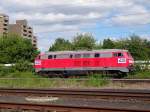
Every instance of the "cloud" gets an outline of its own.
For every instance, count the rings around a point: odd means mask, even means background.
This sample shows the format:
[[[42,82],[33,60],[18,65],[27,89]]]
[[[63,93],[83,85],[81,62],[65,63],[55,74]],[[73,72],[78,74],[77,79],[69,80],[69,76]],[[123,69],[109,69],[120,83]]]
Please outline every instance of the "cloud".
[[[27,14],[20,12],[22,13],[17,13],[17,14],[15,13],[10,16],[12,16],[16,18],[16,19],[20,19],[24,18],[37,25],[42,24],[40,23],[45,24],[51,24],[55,23],[56,24],[65,22],[70,21],[84,21],[82,22],[86,21],[96,19],[102,18],[100,17],[104,16],[98,13],[92,13],[92,12],[88,14],[82,15],[75,14],[69,15],[64,14],[60,13],[56,14],[57,13],[47,13],[49,14],[36,13],[31,15]]]
[[[117,14],[113,16],[106,20],[108,21],[106,21],[108,24],[117,25],[125,26],[130,25],[130,26],[137,25],[145,25],[150,23],[150,10],[147,10],[146,7],[142,6],[143,5],[135,4],[137,5],[132,5],[128,7],[123,7],[119,10]]]
[[[42,1],[36,0],[25,0],[23,3],[22,0],[1,0],[0,3],[1,4],[0,10],[5,9],[8,13],[13,20],[20,19],[27,19],[34,27],[38,27],[38,29],[43,29],[45,24],[45,30],[47,30],[47,26],[48,27],[52,26],[57,32],[57,28],[56,30],[57,27],[59,32],[61,27],[62,28],[61,30],[70,28],[70,25],[72,28],[70,29],[74,29],[78,24],[78,26],[84,23],[84,28],[85,27],[87,27],[85,23],[89,23],[93,24],[97,22],[97,21],[102,22],[109,24],[119,24],[125,25],[125,23],[130,25],[138,23],[145,24],[150,21],[149,20],[148,21],[149,17],[147,14],[143,15],[139,14],[137,17],[137,15],[133,16],[119,16],[122,15],[127,15],[127,14],[143,12],[145,13],[148,12],[145,6],[145,5],[148,1],[149,0],[144,0],[144,4],[141,4],[140,0],[77,0],[73,1],[69,0],[40,0]],[[103,19],[105,19],[110,22],[105,22],[105,20]],[[115,15],[117,17],[112,17]],[[41,28],[40,27],[41,24]]]
[[[128,25],[130,26],[133,25],[131,26],[136,25],[145,25],[150,23],[150,18],[149,20],[150,16],[150,13],[141,13],[137,14],[133,15],[135,14],[131,15],[133,14],[130,15],[130,14],[126,16],[118,16],[111,18],[111,22],[114,24],[124,26],[128,26]]]
[[[22,0],[2,0],[2,1],[3,4],[8,3],[13,4],[17,4],[21,6],[36,7],[43,7],[49,5],[66,5],[77,6],[96,7],[96,6],[99,7],[99,6],[106,7],[121,6],[127,5],[131,3],[127,1],[129,0],[118,0],[114,2],[114,0],[77,0],[73,1],[69,0],[44,0],[41,1],[37,0],[26,0],[22,2]]]
[[[117,25],[126,27],[127,25],[134,26],[138,24],[148,24],[150,21],[150,0],[23,0],[25,1],[19,0],[0,0],[0,13],[5,13],[9,15],[11,23],[14,23],[16,19],[27,19],[29,23],[29,25],[33,26],[34,30],[34,32],[40,36],[45,32],[45,33],[50,32],[48,33],[56,32],[59,34],[58,32],[62,32],[66,31],[67,33],[72,31],[76,31],[77,32],[87,28],[91,29],[95,27],[96,26],[100,27],[102,26],[106,27],[111,25],[116,27]],[[44,43],[46,41],[46,40],[42,42]],[[44,44],[39,45],[44,46]]]

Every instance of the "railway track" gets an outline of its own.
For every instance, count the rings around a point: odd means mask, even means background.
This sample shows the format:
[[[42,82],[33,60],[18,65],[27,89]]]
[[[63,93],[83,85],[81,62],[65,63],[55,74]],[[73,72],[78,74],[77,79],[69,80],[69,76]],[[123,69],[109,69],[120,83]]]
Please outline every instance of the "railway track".
[[[1,88],[0,91],[0,95],[5,96],[13,95],[22,96],[38,96],[43,97],[41,96],[54,97],[61,97],[79,98],[85,98],[90,99],[88,98],[103,99],[109,99],[132,100],[137,100],[150,102],[150,90],[137,90],[119,89],[13,89],[7,88],[9,89],[4,88]]]
[[[16,110],[20,112],[27,110],[37,111],[46,112],[149,112],[150,110],[150,105],[149,107],[150,101],[150,90],[129,90],[115,89],[117,90],[109,89],[19,89],[1,88],[0,91],[0,109],[4,110],[2,109]],[[41,99],[37,101],[35,98],[39,99],[40,98],[48,98],[46,99],[53,98],[58,98],[54,100],[41,101]],[[31,99],[33,100],[28,100]]]
[[[46,112],[149,112],[150,110],[149,103],[143,102],[131,102],[115,100],[117,101],[110,100],[87,99],[83,99],[63,98],[59,98],[58,100],[46,102],[38,102],[30,101],[26,100],[26,97],[12,96],[4,96],[0,98],[0,109],[7,109],[16,110],[19,112],[21,112],[27,110],[37,111]],[[14,100],[15,98],[15,102]]]

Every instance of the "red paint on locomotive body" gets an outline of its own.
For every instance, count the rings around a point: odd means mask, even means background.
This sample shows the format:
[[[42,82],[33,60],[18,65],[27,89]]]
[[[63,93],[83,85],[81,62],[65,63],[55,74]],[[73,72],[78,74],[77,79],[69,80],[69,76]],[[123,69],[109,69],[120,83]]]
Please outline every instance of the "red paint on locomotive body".
[[[85,70],[90,71],[109,70],[114,71],[129,72],[133,67],[134,61],[132,57],[128,51],[126,50],[112,49],[108,49],[110,50],[105,50],[87,51],[74,51],[48,52],[44,54],[40,55],[39,54],[35,60],[35,71],[37,72],[48,71],[46,72],[66,71],[83,71]]]

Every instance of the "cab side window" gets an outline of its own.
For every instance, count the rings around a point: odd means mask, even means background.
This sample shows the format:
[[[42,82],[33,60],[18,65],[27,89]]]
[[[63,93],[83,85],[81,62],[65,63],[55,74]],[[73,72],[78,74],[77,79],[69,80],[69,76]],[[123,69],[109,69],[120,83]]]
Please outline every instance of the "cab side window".
[[[113,53],[114,57],[122,57],[123,55],[123,53],[114,53],[114,55]]]
[[[124,55],[122,53],[118,53],[118,57],[122,57]]]

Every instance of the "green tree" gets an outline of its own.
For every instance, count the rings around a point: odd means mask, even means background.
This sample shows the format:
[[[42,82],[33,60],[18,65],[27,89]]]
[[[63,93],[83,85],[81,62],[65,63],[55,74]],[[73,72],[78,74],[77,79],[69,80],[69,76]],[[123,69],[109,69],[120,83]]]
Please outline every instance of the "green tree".
[[[62,38],[57,38],[54,43],[49,49],[49,51],[61,51],[68,50],[72,50],[72,44],[68,41],[70,40],[66,40]]]
[[[146,60],[150,58],[149,56],[150,50],[148,46],[148,40],[145,40],[136,35],[133,35],[128,38],[119,40],[120,41],[115,42],[115,44],[116,48],[125,49],[129,50],[133,57],[137,60]]]
[[[33,46],[30,40],[29,39],[25,39],[17,35],[13,34],[9,34],[7,35],[1,36],[0,39],[0,63],[15,63],[19,60],[22,60],[33,61],[34,57],[36,56],[38,52]]]
[[[73,46],[73,50],[90,50],[94,49],[96,41],[95,39],[91,34],[87,33],[85,34],[77,34],[74,38],[72,42]]]
[[[95,50],[102,49],[103,49],[103,46],[101,42],[100,42],[96,43],[96,44],[94,48]]]
[[[102,48],[105,49],[111,49],[115,48],[114,42],[110,39],[108,38],[109,39],[104,39]]]

